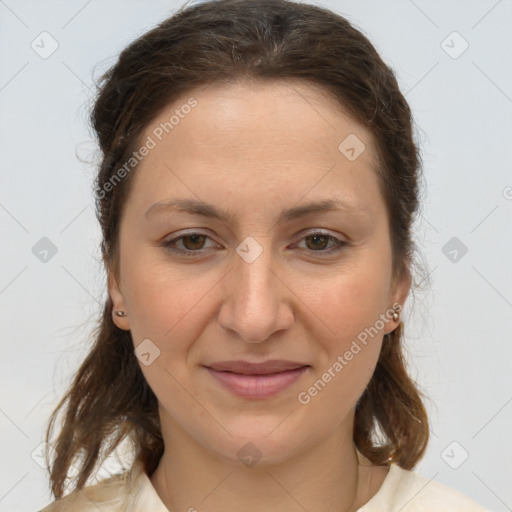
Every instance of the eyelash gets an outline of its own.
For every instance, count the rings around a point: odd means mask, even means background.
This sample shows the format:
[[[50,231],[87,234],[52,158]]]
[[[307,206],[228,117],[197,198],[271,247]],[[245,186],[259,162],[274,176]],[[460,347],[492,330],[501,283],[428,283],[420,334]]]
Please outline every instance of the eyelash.
[[[212,239],[208,236],[199,232],[190,232],[171,239],[167,240],[162,243],[162,246],[171,251],[177,254],[180,254],[189,257],[199,256],[203,254],[203,249],[193,250],[188,250],[178,249],[172,245],[185,238],[196,235],[203,236],[207,239]],[[314,231],[307,234],[299,241],[305,240],[303,239],[314,236],[320,236],[327,237],[329,241],[334,241],[335,245],[329,249],[323,250],[311,250],[305,249],[312,253],[329,254],[329,255],[340,250],[349,245],[348,242],[339,239],[321,231]]]

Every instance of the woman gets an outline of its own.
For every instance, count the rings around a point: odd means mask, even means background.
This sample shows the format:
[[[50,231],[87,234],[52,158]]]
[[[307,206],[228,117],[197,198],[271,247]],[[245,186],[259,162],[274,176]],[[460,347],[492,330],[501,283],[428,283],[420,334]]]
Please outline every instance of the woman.
[[[414,246],[410,229],[418,207],[419,153],[413,139],[411,113],[392,73],[366,38],[342,17],[320,7],[281,0],[220,0],[185,8],[128,46],[102,80],[91,118],[103,156],[96,183],[97,211],[103,234],[102,248],[110,293],[93,347],[51,419],[46,436],[58,455],[49,462],[52,492],[57,500],[43,511],[72,510],[134,511],[199,510],[308,510],[367,511],[485,510],[467,496],[411,471],[426,451],[429,422],[416,385],[407,374],[402,354],[400,312],[411,289]],[[126,472],[85,488],[91,474],[123,440],[131,443],[133,464]],[[73,464],[79,469],[74,490],[64,497],[65,484]],[[64,423],[55,441],[50,440],[58,411],[65,409]]]

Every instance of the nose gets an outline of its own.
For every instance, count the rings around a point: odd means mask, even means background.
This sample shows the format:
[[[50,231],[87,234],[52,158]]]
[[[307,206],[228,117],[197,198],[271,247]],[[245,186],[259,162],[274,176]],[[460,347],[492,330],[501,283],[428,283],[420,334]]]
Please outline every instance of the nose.
[[[265,341],[275,333],[288,329],[294,323],[293,304],[293,294],[283,281],[283,277],[273,263],[270,250],[264,249],[257,259],[249,263],[237,254],[235,258],[234,265],[224,281],[223,299],[218,318],[221,327],[232,333],[236,333],[237,337],[248,343],[259,343]]]

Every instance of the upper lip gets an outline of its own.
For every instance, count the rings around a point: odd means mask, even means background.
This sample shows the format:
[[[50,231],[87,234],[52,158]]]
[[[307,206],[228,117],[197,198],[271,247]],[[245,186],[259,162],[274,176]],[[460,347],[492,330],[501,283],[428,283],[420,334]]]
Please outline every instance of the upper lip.
[[[206,366],[217,371],[227,371],[240,374],[253,375],[260,375],[276,373],[299,368],[309,365],[303,363],[286,360],[279,360],[276,359],[258,363],[251,363],[243,360],[229,361],[223,361],[210,364]]]

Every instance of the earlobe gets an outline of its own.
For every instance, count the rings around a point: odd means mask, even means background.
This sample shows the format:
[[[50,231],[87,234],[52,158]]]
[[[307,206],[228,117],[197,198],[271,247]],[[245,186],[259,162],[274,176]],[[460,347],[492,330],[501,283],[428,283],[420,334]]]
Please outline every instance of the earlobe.
[[[397,328],[401,321],[400,317],[411,286],[412,279],[410,273],[407,272],[395,289],[392,297],[392,302],[389,308],[389,313],[388,317],[389,319],[385,334],[389,334]]]
[[[129,321],[126,309],[124,298],[114,277],[112,274],[109,274],[108,279],[108,291],[113,305],[112,314],[112,318],[115,325],[119,328],[125,330],[130,330]]]
[[[403,304],[399,302],[394,302],[392,306],[387,310],[386,315],[387,321],[386,325],[386,329],[384,333],[385,335],[390,334],[397,328],[401,321],[400,318],[400,314],[403,308]]]

